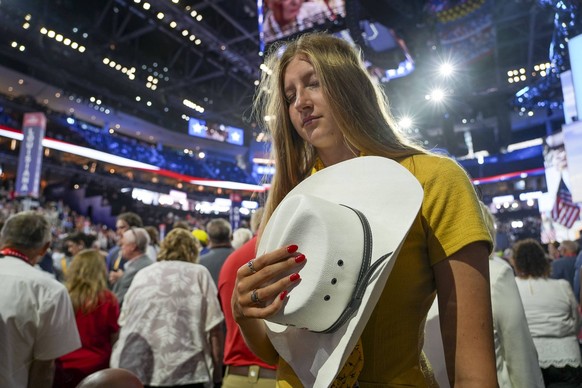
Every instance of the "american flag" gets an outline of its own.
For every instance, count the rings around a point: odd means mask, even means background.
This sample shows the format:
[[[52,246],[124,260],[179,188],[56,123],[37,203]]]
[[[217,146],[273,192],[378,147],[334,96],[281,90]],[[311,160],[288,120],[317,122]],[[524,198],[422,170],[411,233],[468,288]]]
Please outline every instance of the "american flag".
[[[554,221],[570,229],[576,221],[580,219],[580,207],[572,202],[572,198],[571,194],[563,180],[561,180],[556,197],[556,200],[551,215]]]

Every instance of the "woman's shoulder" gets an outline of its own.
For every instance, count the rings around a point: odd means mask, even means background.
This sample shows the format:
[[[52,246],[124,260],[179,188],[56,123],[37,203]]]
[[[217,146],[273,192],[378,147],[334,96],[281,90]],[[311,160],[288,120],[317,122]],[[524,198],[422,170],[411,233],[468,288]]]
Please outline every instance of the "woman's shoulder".
[[[401,165],[410,170],[416,170],[433,171],[437,170],[441,171],[454,170],[463,171],[463,168],[458,163],[458,162],[448,156],[431,153],[423,153],[410,156],[405,158],[400,161]]]
[[[118,304],[118,300],[115,294],[109,290],[103,290],[100,295],[100,300],[102,304]]]
[[[447,156],[436,154],[427,153],[423,154],[418,154],[407,157],[400,161],[400,164],[411,172],[423,185],[427,182],[435,181],[436,182],[447,182],[451,180],[464,179],[468,179],[468,175],[458,162]]]
[[[157,268],[157,270],[162,272],[171,271],[186,271],[191,272],[196,271],[196,267],[199,265],[190,262],[178,260],[162,260],[164,261],[159,261],[150,266],[151,267]]]
[[[552,287],[570,287],[570,283],[567,280],[563,279],[556,279],[549,277],[545,278],[537,278],[541,281],[543,281],[547,284]]]
[[[571,287],[569,282],[564,279],[555,279],[547,277],[539,277],[535,278],[524,279],[516,278],[516,281],[519,281],[521,283],[537,284],[539,287],[543,287],[545,290],[545,292],[562,291]]]
[[[549,279],[553,281],[554,281],[555,285],[561,289],[561,290],[566,291],[573,292],[572,289],[570,282],[564,279]]]
[[[116,297],[115,295],[111,290],[105,289],[104,291],[103,289],[99,295],[101,299],[108,300],[115,299],[116,301]]]
[[[194,263],[185,261],[175,260],[169,260],[167,261],[161,261],[156,263],[159,267],[161,272],[179,272],[184,274],[193,275],[197,275],[201,273],[206,273],[210,274],[206,267],[198,263]]]
[[[571,301],[575,301],[573,292],[572,287],[568,281],[564,279],[557,279],[547,278],[545,284],[545,288],[543,289],[543,293],[544,297],[548,298],[554,301],[560,301],[567,304]]]

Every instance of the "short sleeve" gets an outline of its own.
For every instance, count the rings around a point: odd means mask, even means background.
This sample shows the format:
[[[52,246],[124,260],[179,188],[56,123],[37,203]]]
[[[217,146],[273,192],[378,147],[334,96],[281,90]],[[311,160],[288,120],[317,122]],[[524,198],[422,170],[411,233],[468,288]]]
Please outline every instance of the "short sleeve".
[[[40,360],[52,360],[79,348],[81,344],[75,318],[74,312],[70,298],[65,288],[59,284],[58,288],[54,288],[42,287],[39,297],[40,308],[37,335],[34,347],[34,358]]]
[[[204,267],[200,265],[200,270],[199,277],[201,285],[201,289],[206,300],[207,306],[207,310],[206,319],[204,323],[206,332],[208,332],[221,322],[224,320],[220,303],[218,299],[217,288],[208,270]]]
[[[425,164],[431,171],[424,171],[422,183],[425,196],[421,210],[427,231],[429,258],[430,256],[431,266],[449,257],[468,244],[478,241],[485,241],[492,250],[491,237],[484,222],[476,192],[468,176],[462,168],[452,159],[441,157],[436,157],[435,163]]]

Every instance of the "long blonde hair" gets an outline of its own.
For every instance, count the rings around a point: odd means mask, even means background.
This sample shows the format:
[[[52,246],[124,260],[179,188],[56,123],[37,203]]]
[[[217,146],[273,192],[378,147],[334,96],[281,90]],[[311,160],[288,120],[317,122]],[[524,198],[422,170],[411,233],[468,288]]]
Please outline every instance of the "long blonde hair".
[[[102,299],[107,288],[105,259],[98,250],[92,249],[84,249],[74,256],[66,276],[66,284],[75,312],[80,310],[84,313],[90,312],[96,308]]]
[[[285,99],[284,88],[285,70],[293,58],[300,56],[308,61],[313,67],[319,79],[323,93],[347,145],[367,155],[377,155],[397,160],[426,151],[410,142],[399,132],[389,109],[386,96],[378,84],[370,76],[359,52],[347,42],[331,35],[320,33],[304,34],[293,42],[288,44],[279,58],[280,47],[272,50],[265,63],[269,71],[263,72],[254,104],[254,113],[259,122],[270,131],[272,138],[272,158],[275,162],[276,170],[272,180],[262,225],[265,225],[276,207],[288,192],[309,175],[317,157],[315,149],[297,134],[290,120],[288,104]]]

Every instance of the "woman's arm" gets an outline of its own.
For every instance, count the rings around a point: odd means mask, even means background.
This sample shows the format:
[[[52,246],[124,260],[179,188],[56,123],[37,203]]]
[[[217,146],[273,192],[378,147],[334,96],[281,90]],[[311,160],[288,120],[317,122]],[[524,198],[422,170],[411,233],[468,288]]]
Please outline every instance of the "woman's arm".
[[[239,268],[231,301],[233,316],[239,327],[248,347],[260,358],[267,363],[272,365],[278,362],[278,353],[269,340],[263,319],[267,318],[275,314],[283,305],[286,290],[295,282],[299,281],[299,276],[291,276],[284,275],[297,269],[305,261],[305,257],[297,251],[297,246],[289,246],[265,254],[253,260],[254,274],[247,264]],[[257,303],[252,301],[251,296],[254,291],[261,302]]]
[[[219,384],[222,380],[222,366],[224,343],[224,324],[220,323],[211,329],[209,335],[211,350],[214,366],[213,384]]]
[[[488,250],[486,243],[482,242],[475,242],[464,247],[454,254],[433,266],[439,301],[440,322],[448,374],[451,386],[458,387],[492,388],[497,387],[497,382],[493,335],[492,314],[489,283]]]
[[[267,336],[265,325],[261,319],[249,318],[237,321],[246,343],[251,351],[265,362],[271,365],[276,365],[278,361],[278,354]]]

